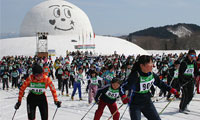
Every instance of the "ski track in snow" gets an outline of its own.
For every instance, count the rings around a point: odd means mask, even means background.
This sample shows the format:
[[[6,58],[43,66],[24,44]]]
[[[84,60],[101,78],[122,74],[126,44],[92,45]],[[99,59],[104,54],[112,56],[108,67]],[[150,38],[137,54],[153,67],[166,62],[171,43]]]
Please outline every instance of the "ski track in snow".
[[[88,97],[87,93],[85,93],[86,84],[85,84],[83,85],[82,86],[82,96],[83,100],[79,101],[78,91],[75,93],[77,93],[74,97],[75,100],[73,102],[71,99],[72,88],[69,89],[69,95],[71,95],[67,97],[64,91],[64,95],[61,95],[61,92],[57,90],[58,98],[62,102],[62,106],[58,110],[54,119],[55,120],[64,120],[68,119],[73,120],[81,120],[81,119],[85,114],[92,106],[93,104],[88,105]],[[194,99],[190,104],[188,108],[192,111],[188,114],[179,113],[178,111],[180,100],[175,100],[170,103],[170,104],[160,116],[162,120],[199,120],[200,118],[200,95],[195,94]],[[16,104],[18,97],[18,92],[19,92],[18,88],[6,90],[2,90],[2,83],[0,83],[0,107],[0,120],[11,120],[15,111],[14,106]],[[25,95],[23,98],[22,103],[20,107],[17,111],[14,120],[27,120],[26,103],[26,99],[28,90],[25,91]],[[48,103],[49,115],[49,120],[51,120],[53,117],[56,107],[54,103],[53,98],[49,89],[49,87],[46,92]],[[155,105],[158,112],[159,113],[165,106],[168,102],[165,98],[161,99],[160,97],[155,96],[152,100],[159,99],[159,101],[155,101],[154,104]],[[93,120],[94,115],[98,105],[95,105],[91,110],[86,116],[83,120]],[[101,120],[106,120],[111,116],[110,112],[107,107],[106,107],[103,114],[101,118]],[[129,110],[127,109],[122,119],[123,120],[130,120],[129,114]],[[36,110],[36,120],[41,120],[40,115],[38,107]],[[121,109],[119,111],[121,115],[125,111],[126,105],[123,105]],[[53,79],[53,83],[57,89],[57,81]],[[116,102],[118,103],[118,107],[122,104],[121,99]],[[146,120],[143,115],[142,116],[142,120]],[[159,90],[158,88],[156,94],[160,91]]]

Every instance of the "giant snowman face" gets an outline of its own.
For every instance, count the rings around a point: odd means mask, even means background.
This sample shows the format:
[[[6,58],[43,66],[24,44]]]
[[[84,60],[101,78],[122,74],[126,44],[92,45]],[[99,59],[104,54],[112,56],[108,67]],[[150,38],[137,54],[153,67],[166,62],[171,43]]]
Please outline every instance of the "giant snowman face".
[[[83,36],[86,38],[90,38],[90,35],[93,35],[93,32],[91,24],[88,17],[81,9],[74,5],[64,0],[47,0],[32,8],[27,14],[24,19],[20,29],[20,36],[33,36],[38,32],[48,32],[50,36],[51,35],[57,35],[74,36],[76,37]]]
[[[50,19],[49,20],[50,25],[52,25],[54,29],[54,30],[67,31],[74,30],[74,24],[75,24],[73,19],[72,18],[72,14],[71,12],[73,9],[71,6],[67,5],[53,5],[49,6],[49,8],[52,12],[52,18]],[[59,24],[55,24],[59,22],[61,24],[57,25]]]

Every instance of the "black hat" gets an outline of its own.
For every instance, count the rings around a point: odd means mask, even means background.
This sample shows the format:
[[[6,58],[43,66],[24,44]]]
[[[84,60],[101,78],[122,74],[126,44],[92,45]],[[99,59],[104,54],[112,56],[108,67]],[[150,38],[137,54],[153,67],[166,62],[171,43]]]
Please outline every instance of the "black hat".
[[[39,74],[43,73],[43,71],[42,67],[38,64],[34,64],[32,68],[33,75]]]
[[[96,74],[97,74],[95,70],[91,70],[91,74],[95,73]]]
[[[112,83],[116,83],[117,81],[120,85],[121,84],[121,80],[119,78],[115,77],[114,77],[111,82]]]
[[[173,63],[176,64],[180,64],[180,62],[181,61],[177,60]]]

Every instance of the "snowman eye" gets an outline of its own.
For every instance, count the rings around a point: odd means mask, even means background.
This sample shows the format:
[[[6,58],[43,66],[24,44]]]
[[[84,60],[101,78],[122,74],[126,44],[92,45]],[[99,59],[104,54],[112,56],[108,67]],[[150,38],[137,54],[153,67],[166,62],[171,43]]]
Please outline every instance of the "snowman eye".
[[[65,8],[64,11],[64,13],[67,18],[71,18],[71,13],[69,9]]]
[[[60,9],[59,8],[55,8],[53,11],[53,13],[56,18],[60,17]]]

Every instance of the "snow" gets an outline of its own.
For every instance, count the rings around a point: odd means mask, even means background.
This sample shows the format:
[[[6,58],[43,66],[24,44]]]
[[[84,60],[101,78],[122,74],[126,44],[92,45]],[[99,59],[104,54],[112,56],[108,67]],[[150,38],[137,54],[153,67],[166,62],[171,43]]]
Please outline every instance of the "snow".
[[[66,51],[77,51],[74,46],[76,45],[95,44],[95,49],[87,49],[87,50],[99,55],[99,54],[106,55],[114,54],[115,50],[118,54],[130,55],[135,54],[148,54],[145,50],[138,46],[134,44],[123,39],[112,37],[100,36],[96,35],[95,39],[86,41],[83,43],[82,41],[78,40],[77,36],[72,36],[74,35],[69,36],[55,35],[49,35],[48,38],[48,50],[55,50],[56,54],[56,56],[66,56]],[[36,52],[36,41],[37,37],[35,36],[33,37],[23,37],[4,39],[0,39],[0,58],[4,56],[11,55],[19,55],[30,56],[34,56]],[[77,42],[71,42],[71,40],[77,40]],[[86,51],[86,49],[82,49],[81,51]]]
[[[185,27],[183,26],[179,26],[174,30],[170,28],[168,28],[168,31],[178,36],[179,38],[189,36],[193,33]]]
[[[88,102],[88,96],[85,92],[86,84],[82,85],[82,92],[83,100],[79,102],[78,94],[75,95],[75,100],[71,102],[71,97],[64,96],[60,95],[60,91],[57,90],[58,98],[62,103],[62,105],[60,109],[59,107],[55,116],[54,120],[64,120],[68,119],[73,120],[81,120],[81,119],[85,114],[92,106],[93,104],[89,105]],[[179,113],[178,111],[180,100],[176,100],[171,102],[164,112],[160,115],[161,119],[166,120],[199,120],[200,118],[200,94],[196,94],[191,102],[188,108],[192,111],[188,114]],[[2,85],[0,82],[0,107],[0,120],[11,120],[15,111],[14,106],[17,101],[18,94],[19,90],[16,88],[17,89],[2,90]],[[26,120],[27,118],[26,105],[26,98],[28,90],[26,90],[25,98],[24,96],[20,107],[16,112],[14,120]],[[56,106],[54,105],[53,98],[49,89],[47,89],[46,94],[47,92],[48,107],[49,111],[49,115],[48,115],[50,120],[52,119],[56,109]],[[158,112],[160,112],[165,106],[168,102],[167,100],[163,99],[154,103]],[[94,116],[95,112],[97,108],[97,105],[94,105],[94,106],[84,119],[85,120],[92,120]],[[103,114],[101,118],[101,120],[107,120],[110,116],[111,115],[107,107],[106,107]],[[130,120],[128,109],[127,109],[124,115],[122,120]],[[36,120],[41,120],[40,115],[38,107],[36,110]],[[127,106],[128,105],[123,105],[119,111],[121,115],[123,113]],[[53,80],[53,82],[57,89],[57,80]],[[120,99],[118,102],[117,100],[118,107],[122,104]],[[72,88],[68,90],[71,95],[72,92]],[[142,120],[146,120],[147,119],[142,116]],[[156,93],[157,95],[159,91],[158,88]]]
[[[189,51],[187,50],[147,50],[147,51],[150,55],[154,54],[153,55],[159,54],[160,55],[165,54],[166,55],[171,54],[175,54],[179,55],[181,53],[186,53]],[[194,50],[196,51],[196,55],[200,54],[200,50]]]

